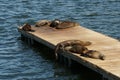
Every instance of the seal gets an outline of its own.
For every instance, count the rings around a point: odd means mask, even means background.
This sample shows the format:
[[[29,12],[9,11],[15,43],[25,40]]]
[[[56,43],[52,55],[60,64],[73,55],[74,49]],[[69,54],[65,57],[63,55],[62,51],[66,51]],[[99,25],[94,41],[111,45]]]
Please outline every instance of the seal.
[[[57,29],[64,29],[73,27],[80,26],[78,23],[70,21],[64,21],[60,23],[56,28]]]
[[[62,21],[58,19],[56,19],[52,21],[50,25],[50,27],[52,27],[58,29],[64,29],[72,27],[80,26],[78,23],[70,21]]]
[[[50,27],[57,28],[58,26],[61,22],[59,19],[56,19],[52,21],[50,25]]]
[[[77,44],[75,45],[67,46],[63,49],[66,50],[68,52],[76,53],[82,55],[84,55],[87,51],[88,53],[88,48],[82,45]]]
[[[57,57],[57,53],[60,49],[64,51],[65,51],[65,47],[70,46],[77,45],[81,45],[78,47],[83,46],[88,46],[92,44],[91,42],[87,41],[75,40],[65,40],[67,41],[63,41],[59,43],[55,46],[55,54]]]
[[[92,43],[88,41],[75,40],[68,40],[61,42],[57,44],[55,48],[55,52],[56,52],[60,49],[64,50],[65,47],[68,46],[76,45],[87,46],[91,45]]]
[[[34,31],[31,29],[31,25],[30,25],[27,23],[22,26],[22,30],[27,31]]]
[[[86,41],[76,40],[66,40],[68,41],[64,41],[57,44],[55,50],[56,60],[57,58],[57,53],[59,50],[66,51],[66,52],[80,54],[80,56],[88,57],[91,58],[105,60],[105,55],[104,55],[100,52],[96,50],[89,50],[86,46],[92,45],[90,44],[92,43],[88,41],[84,42]]]
[[[101,52],[94,50],[88,50],[85,46],[77,45],[72,45],[74,46],[69,46],[65,47],[65,49],[67,52],[79,54],[82,56],[92,58],[98,59],[105,60],[105,54],[104,56]]]
[[[51,23],[51,21],[47,20],[41,20],[35,23],[35,27],[36,27],[49,26]]]
[[[94,50],[89,50],[82,56],[84,56],[97,59],[105,60],[105,54],[104,56],[101,52]]]

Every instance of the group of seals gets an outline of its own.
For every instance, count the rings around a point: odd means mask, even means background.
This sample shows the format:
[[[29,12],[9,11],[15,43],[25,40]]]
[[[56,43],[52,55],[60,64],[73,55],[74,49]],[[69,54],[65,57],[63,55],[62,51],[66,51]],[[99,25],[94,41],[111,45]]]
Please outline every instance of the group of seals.
[[[61,50],[65,51],[65,48],[69,46],[70,47],[74,45],[76,45],[87,46],[91,45],[91,42],[88,41],[84,42],[86,41],[76,40],[68,40],[61,42],[56,45],[55,50],[55,55],[59,49],[63,49]]]
[[[82,56],[93,58],[98,59],[104,60],[105,58],[105,56],[101,53],[99,51],[93,50],[87,50],[89,49],[84,46],[78,45],[75,45],[71,46],[65,47],[65,50],[69,52],[80,54]]]
[[[79,40],[68,40],[61,42],[57,44],[55,48],[55,53],[57,57],[57,52],[60,50],[66,51],[72,53],[81,54],[79,55],[92,58],[104,60],[105,58],[105,56],[101,53],[99,51],[93,50],[87,50],[89,49],[85,46],[87,46],[91,45],[91,42],[87,41],[86,42]]]
[[[68,51],[70,52],[80,53],[80,54],[84,52],[84,50],[85,52],[87,48],[83,46],[87,46],[91,45],[91,42],[87,41],[75,40],[65,40],[67,41],[63,41],[59,43],[55,46],[55,54],[57,59],[57,54],[59,50]],[[79,47],[81,48],[76,47],[78,48],[75,48],[75,45],[81,45]],[[74,49],[74,50],[73,51],[73,49]],[[76,50],[75,51],[75,49],[76,49]],[[78,52],[76,52],[76,51],[77,51]]]
[[[68,40],[61,42],[56,45],[55,50],[55,54],[57,58],[57,52],[60,50],[67,51],[68,52],[80,54],[82,56],[94,58],[104,60],[105,58],[105,56],[101,53],[99,51],[93,50],[87,50],[89,49],[85,46],[87,46],[91,45],[91,42],[87,41],[75,40]],[[46,20],[41,20],[37,22],[36,21],[35,27],[43,27],[47,26],[58,29],[63,29],[72,27],[79,26],[79,24],[75,22],[67,21],[63,21],[56,19],[52,21]],[[32,26],[27,23],[23,25],[22,30],[27,31],[33,31],[31,27]]]
[[[49,26],[50,27],[58,29],[63,29],[72,27],[79,26],[79,24],[75,22],[69,21],[64,21],[57,19],[56,19],[52,21],[46,20],[41,20],[35,23],[35,27]]]
[[[47,27],[45,26],[51,27],[57,29],[64,29],[72,27],[79,26],[79,24],[75,22],[69,21],[64,21],[57,19],[56,19],[52,21],[46,20],[41,20],[35,23],[35,27]],[[27,31],[34,31],[31,29],[31,25],[27,23],[22,26],[22,30]]]

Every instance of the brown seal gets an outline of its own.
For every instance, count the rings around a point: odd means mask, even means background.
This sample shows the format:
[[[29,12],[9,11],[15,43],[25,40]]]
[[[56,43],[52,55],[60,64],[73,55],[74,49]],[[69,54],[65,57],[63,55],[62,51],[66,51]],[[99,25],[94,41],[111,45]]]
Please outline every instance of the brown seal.
[[[104,56],[101,52],[94,50],[89,50],[82,56],[84,56],[97,59],[105,60],[105,54]]]
[[[79,24],[75,22],[69,21],[63,21],[56,19],[52,21],[50,25],[50,27],[52,27],[58,29],[66,29],[67,28],[79,26]]]
[[[32,25],[30,25],[27,23],[22,26],[22,30],[27,31],[32,31],[31,26]]]
[[[88,46],[92,43],[88,41],[86,41],[86,42],[78,40],[66,40],[68,41],[64,41],[57,44],[55,50],[56,58],[57,56],[57,51],[59,50],[66,51],[72,53],[80,54],[82,56],[92,58],[104,60],[105,58],[105,54],[104,56],[101,52],[94,50],[87,50],[89,49],[85,46]]]
[[[36,27],[49,26],[51,22],[52,21],[47,20],[41,20],[35,23],[35,27]]]
[[[83,46],[87,46],[91,45],[91,42],[87,41],[75,40],[67,40],[62,42],[61,42],[56,45],[55,48],[55,54],[57,57],[57,53],[60,49],[64,51],[65,51],[65,47],[70,46],[77,45],[81,45],[78,47]]]
[[[58,26],[61,22],[60,20],[56,19],[52,21],[51,20],[50,27],[57,28]]]
[[[73,27],[80,26],[78,23],[70,21],[64,21],[60,23],[56,28],[57,29],[64,29]]]
[[[77,45],[72,45],[74,46],[69,46],[65,47],[65,50],[68,52],[76,53],[81,55],[82,56],[93,58],[98,59],[105,60],[105,54],[104,56],[101,52],[94,50],[88,50],[85,46]]]
[[[87,46],[91,45],[92,43],[88,41],[75,40],[68,40],[61,42],[56,45],[55,50],[56,52],[58,49],[62,49],[63,47],[63,51],[65,47],[68,46],[76,45]]]
[[[82,55],[83,55],[88,51],[87,47],[86,47],[82,45],[77,44],[77,45],[66,46],[64,49],[68,52],[76,53]]]

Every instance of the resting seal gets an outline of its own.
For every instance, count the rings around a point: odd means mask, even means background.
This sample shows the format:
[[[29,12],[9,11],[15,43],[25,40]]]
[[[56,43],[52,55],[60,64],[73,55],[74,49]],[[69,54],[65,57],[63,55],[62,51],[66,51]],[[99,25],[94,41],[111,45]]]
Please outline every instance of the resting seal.
[[[63,51],[65,47],[68,46],[76,45],[87,46],[91,45],[92,43],[88,41],[84,42],[86,41],[76,40],[67,40],[62,42],[61,42],[57,44],[55,48],[55,52],[56,52],[60,49],[63,49]]]
[[[50,27],[57,28],[58,26],[61,22],[60,20],[56,19],[54,20],[50,23]]]
[[[52,21],[47,20],[41,20],[35,23],[35,27],[36,27],[49,26],[51,22]]]
[[[91,45],[91,42],[88,41],[84,42],[86,41],[76,40],[68,40],[61,42],[56,45],[55,48],[55,55],[57,56],[58,49],[59,51],[60,49],[64,51],[65,51],[65,47],[70,46],[76,45],[87,46]]]
[[[60,23],[56,28],[57,29],[63,29],[73,27],[80,26],[78,23],[70,21],[64,21]]]
[[[69,52],[80,54],[82,56],[93,58],[98,59],[104,60],[105,58],[105,56],[101,53],[99,51],[93,50],[88,50],[85,46],[77,45],[72,45],[74,46],[69,46],[65,47],[65,50]]]
[[[82,45],[77,44],[77,45],[66,46],[64,49],[65,50],[68,52],[76,53],[82,55],[83,55],[88,51],[87,47],[86,47]]]
[[[23,25],[22,30],[27,31],[33,31],[31,28],[31,27],[32,26],[27,23]]]
[[[89,50],[82,56],[84,56],[97,59],[105,60],[105,55],[104,55],[98,51],[94,50]]]
[[[105,58],[105,56],[103,54],[98,51],[94,50],[87,50],[89,49],[85,46],[87,46],[91,45],[91,42],[87,41],[86,42],[78,40],[66,40],[68,41],[64,41],[57,44],[55,48],[55,54],[57,59],[57,54],[58,50],[61,50],[66,51],[72,53],[81,54],[79,55],[92,58],[104,60]]]
[[[56,19],[52,21],[50,25],[50,27],[52,27],[58,29],[63,29],[73,27],[79,26],[79,24],[75,22],[69,21],[63,21]]]

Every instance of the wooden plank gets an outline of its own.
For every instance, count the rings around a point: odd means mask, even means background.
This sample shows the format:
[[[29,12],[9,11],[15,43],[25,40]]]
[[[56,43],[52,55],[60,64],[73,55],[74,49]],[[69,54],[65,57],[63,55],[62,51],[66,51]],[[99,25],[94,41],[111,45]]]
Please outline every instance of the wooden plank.
[[[84,41],[91,41],[92,43],[93,44],[87,47],[88,49],[97,50],[106,55],[106,60],[103,61],[98,59],[93,59],[80,56],[79,54],[63,53],[61,54],[72,59],[92,69],[104,75],[111,80],[119,80],[120,78],[120,42],[117,40],[107,36],[91,30],[85,28],[80,26],[70,28],[66,29],[56,29],[46,26],[44,27],[39,27],[41,28],[35,27],[33,27],[31,28],[35,30],[35,32],[28,32],[21,30],[21,27],[17,29],[21,32],[20,33],[30,37],[37,41],[42,43],[53,49],[54,49],[55,45],[60,42],[66,40],[76,39]]]

